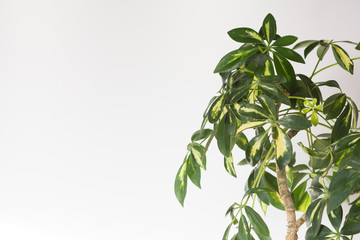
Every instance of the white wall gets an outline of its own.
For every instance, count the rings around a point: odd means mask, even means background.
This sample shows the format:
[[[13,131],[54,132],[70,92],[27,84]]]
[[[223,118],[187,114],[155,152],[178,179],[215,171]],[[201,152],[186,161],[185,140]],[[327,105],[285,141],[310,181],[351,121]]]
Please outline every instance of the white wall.
[[[360,41],[358,9],[360,5],[357,0],[339,1],[304,1],[166,0],[139,1],[83,0],[41,1],[1,0],[0,8],[0,238],[5,240],[32,239],[42,240],[63,239],[73,240],[118,239],[186,239],[191,240],[220,239],[229,221],[224,215],[228,206],[241,198],[249,167],[237,168],[238,178],[233,178],[224,171],[222,158],[214,145],[208,153],[208,171],[203,174],[201,191],[189,185],[185,208],[181,208],[173,193],[173,183],[176,172],[186,152],[186,147],[191,135],[200,126],[202,111],[220,86],[220,78],[211,73],[219,59],[227,52],[239,46],[225,35],[228,30],[241,26],[259,28],[265,15],[271,11],[277,20],[279,34],[297,34],[300,40],[311,39],[345,39]],[[346,91],[360,103],[358,91],[359,67],[356,63],[354,77],[345,72],[334,73]],[[270,208],[268,215],[277,214],[278,220],[267,218],[273,239],[284,239],[284,215]],[[332,75],[319,75],[319,80],[333,79]],[[312,70],[302,68],[307,74]],[[360,54],[352,51],[353,57]]]

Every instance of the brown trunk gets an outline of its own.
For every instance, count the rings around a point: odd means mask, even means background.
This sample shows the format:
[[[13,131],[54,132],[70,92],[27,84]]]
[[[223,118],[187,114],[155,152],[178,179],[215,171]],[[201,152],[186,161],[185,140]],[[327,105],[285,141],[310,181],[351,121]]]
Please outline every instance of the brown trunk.
[[[276,165],[277,179],[280,196],[281,199],[284,204],[286,215],[287,225],[287,229],[286,240],[296,240],[298,239],[297,232],[298,229],[296,225],[296,217],[293,199],[292,200],[291,194],[288,187],[285,169],[280,170]]]

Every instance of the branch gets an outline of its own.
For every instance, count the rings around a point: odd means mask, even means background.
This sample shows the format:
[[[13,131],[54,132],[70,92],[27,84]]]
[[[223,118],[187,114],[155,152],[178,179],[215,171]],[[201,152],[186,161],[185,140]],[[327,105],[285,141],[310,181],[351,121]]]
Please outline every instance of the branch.
[[[296,225],[297,229],[299,229],[305,221],[305,219],[306,213],[302,213],[304,214],[296,221]]]

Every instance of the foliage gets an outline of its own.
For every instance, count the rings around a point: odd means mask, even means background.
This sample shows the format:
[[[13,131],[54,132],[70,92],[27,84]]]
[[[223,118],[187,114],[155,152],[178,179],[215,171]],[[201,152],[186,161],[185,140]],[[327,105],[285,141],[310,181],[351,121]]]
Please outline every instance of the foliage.
[[[219,73],[222,78],[222,86],[218,93],[210,102],[199,130],[194,133],[188,146],[188,152],[176,176],[175,185],[175,193],[182,206],[186,195],[187,177],[200,189],[201,169],[206,170],[206,153],[211,142],[216,138],[218,149],[224,157],[225,170],[233,177],[237,177],[232,152],[236,146],[245,152],[245,159],[239,161],[238,165],[250,165],[253,169],[249,175],[244,196],[240,202],[235,202],[227,212],[231,219],[230,225],[226,229],[223,239],[254,239],[254,233],[261,239],[271,239],[269,230],[265,222],[250,204],[249,200],[257,198],[264,213],[269,205],[291,214],[291,210],[286,205],[291,204],[296,211],[304,212],[303,219],[295,228],[295,235],[304,220],[307,226],[306,239],[349,239],[360,232],[360,197],[350,203],[348,196],[357,194],[360,184],[360,132],[357,127],[358,117],[358,108],[349,96],[343,93],[338,82],[334,80],[314,81],[315,75],[328,68],[337,65],[353,75],[354,67],[353,61],[360,58],[351,59],[348,54],[341,45],[354,44],[356,49],[360,51],[360,44],[349,41],[319,40],[310,40],[297,43],[293,48],[289,47],[297,41],[298,37],[290,35],[281,36],[277,34],[276,20],[269,13],[265,18],[259,32],[249,28],[237,28],[227,32],[231,39],[242,44],[239,48],[225,55],[216,66],[214,73]],[[305,58],[312,53],[316,53],[318,60],[311,75],[296,74],[292,62],[305,63]],[[298,144],[308,157],[308,163],[299,162],[293,149],[293,137],[297,134],[304,134],[308,142]],[[326,55],[331,55],[331,51],[336,63],[318,70],[319,65]],[[338,92],[323,99],[322,87],[336,88]],[[329,218],[332,226],[326,226],[322,224],[323,214]],[[230,238],[230,230],[232,226],[237,226],[236,234]],[[350,209],[345,215],[343,205],[349,205]],[[294,50],[304,49],[304,57]],[[250,140],[251,129],[256,133]],[[281,173],[287,178],[282,182]],[[284,191],[279,189],[285,184]]]

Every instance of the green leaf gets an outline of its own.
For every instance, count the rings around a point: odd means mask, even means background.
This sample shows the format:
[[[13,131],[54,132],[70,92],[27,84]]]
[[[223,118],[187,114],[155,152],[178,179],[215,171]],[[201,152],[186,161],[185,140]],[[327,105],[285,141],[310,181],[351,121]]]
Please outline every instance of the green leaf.
[[[185,161],[181,166],[178,171],[175,180],[174,188],[175,194],[176,196],[181,205],[184,206],[184,200],[186,195],[187,189],[187,173],[186,175],[187,162]]]
[[[237,29],[233,29],[228,32],[228,35],[235,41],[243,43],[251,43],[264,44],[264,43],[260,35],[254,30],[250,28],[235,28]]]
[[[248,144],[248,140],[245,134],[241,132],[237,134],[236,137],[236,145],[241,149],[245,151]]]
[[[287,80],[286,79],[284,76],[279,76],[273,75],[271,76],[262,76],[259,78],[260,82],[264,83],[281,84],[286,83]]]
[[[300,211],[305,212],[310,204],[311,204],[311,200],[309,195],[307,194],[306,189],[306,181],[305,181],[296,188],[291,194],[294,201],[294,206],[296,211]]]
[[[360,41],[355,48],[356,50],[360,50]]]
[[[260,126],[261,126],[267,123],[267,121],[249,121],[251,122],[246,122],[244,123],[238,128],[237,133],[239,133],[245,130],[250,128],[254,128]]]
[[[274,103],[272,99],[265,95],[258,95],[257,98],[262,106],[269,114],[276,115],[276,108]]]
[[[281,37],[275,41],[272,45],[273,46],[287,46],[292,44],[296,41],[297,41],[298,38],[296,36],[288,35],[286,36]]]
[[[284,94],[283,90],[282,90],[275,86],[271,84],[261,83],[259,86],[260,90],[264,92],[267,96],[277,101],[285,104],[290,105],[290,101],[288,97]]]
[[[327,81],[322,82],[318,82],[315,84],[319,87],[320,86],[324,86],[333,87],[337,88],[341,90],[340,86],[337,81],[333,80],[329,80]]]
[[[336,94],[336,98],[334,99],[331,97],[335,95],[333,95],[326,100],[324,104],[324,110],[323,110],[326,115],[326,118],[327,120],[335,118],[342,112],[346,103],[346,95],[344,94]]]
[[[292,66],[288,60],[286,58],[276,54],[274,54],[274,64],[277,72],[279,76],[284,76],[287,80],[287,82],[283,84],[289,92],[292,93],[295,89],[296,83],[296,79],[294,70]]]
[[[236,178],[236,173],[233,162],[233,157],[231,153],[230,153],[229,157],[224,157],[224,166],[227,172],[231,175]]]
[[[335,44],[332,44],[332,48],[335,59],[340,66],[344,69],[352,74],[353,74],[353,66],[354,66],[353,62],[350,58],[346,51],[339,46]]]
[[[277,121],[277,122],[283,126],[284,126],[290,129],[301,130],[311,127],[311,122],[305,118],[299,115],[288,115]]]
[[[201,129],[203,130],[199,130],[194,133],[191,138],[191,141],[197,141],[208,138],[212,133],[214,131],[211,129]]]
[[[360,138],[360,133],[352,133],[354,134],[350,134],[340,139],[336,142],[334,143],[333,148],[333,152],[336,153],[340,152],[352,147],[353,146],[358,142],[359,142]]]
[[[205,147],[200,144],[196,143],[191,143],[190,146],[190,151],[192,155],[192,157],[199,166],[205,170],[206,170],[206,156],[204,152],[205,152]]]
[[[250,229],[247,221],[244,215],[241,215],[239,222],[238,232],[237,235],[236,240],[250,240]]]
[[[352,235],[360,233],[360,222],[358,221],[350,220],[345,222],[341,230],[341,233],[345,235]]]
[[[228,240],[228,238],[232,224],[231,222],[226,229],[223,236],[222,240]]]
[[[264,132],[256,136],[248,143],[246,151],[246,157],[247,161],[251,166],[255,166],[256,164],[261,158],[264,146],[268,138],[267,131]]]
[[[353,170],[349,169],[345,169],[345,170],[340,171],[335,174],[329,186],[329,197],[328,201],[327,208],[328,213],[337,208],[351,193],[359,181],[359,173]]]
[[[230,104],[233,104],[237,102],[241,99],[247,94],[251,87],[250,83],[249,85],[245,85],[235,90],[230,92],[229,96],[228,96]]]
[[[270,114],[268,113],[262,108],[254,104],[247,104],[239,108],[239,113],[245,116],[247,116],[256,119],[266,119],[270,118]]]
[[[313,234],[316,236],[320,230],[322,217],[325,206],[326,201],[322,199],[318,199],[311,203],[306,212],[306,217],[305,215],[306,222],[309,227],[310,223],[312,226]]]
[[[319,41],[317,40],[304,40],[306,41],[302,41],[296,44],[293,48],[293,49],[304,48],[308,47],[309,45],[316,42],[319,43]]]
[[[290,140],[286,133],[280,128],[281,127],[276,126],[277,133],[276,140],[276,161],[280,169],[283,169],[290,162],[292,154],[292,145]]]
[[[313,111],[311,115],[311,122],[314,126],[318,126],[317,125],[319,121],[318,116],[316,112],[317,111]]]
[[[328,213],[328,217],[333,227],[337,230],[339,230],[342,221],[343,211],[341,205],[339,207]]]
[[[320,41],[315,41],[317,42],[314,42],[309,45],[305,48],[304,53],[305,59],[308,55],[308,53],[309,55],[311,51],[319,45]]]
[[[260,215],[251,208],[249,206],[245,206],[245,211],[249,219],[249,220],[253,227],[255,232],[267,237],[271,236],[268,228],[266,224],[263,220]]]
[[[276,34],[277,29],[276,28],[276,22],[272,14],[269,13],[265,18],[263,22],[262,28],[266,38],[267,42],[270,43],[274,38]]]
[[[322,101],[322,96],[321,92],[319,88],[310,78],[305,75],[301,74],[296,75],[299,76],[300,79],[304,84],[306,86],[309,88],[311,95],[311,97],[316,98],[318,103],[321,103]]]
[[[229,111],[220,121],[218,124],[218,129],[215,135],[215,136],[217,140],[217,144],[220,151],[225,157],[229,157],[232,150],[235,144],[236,123],[236,119]]]
[[[352,122],[352,126],[350,127],[354,128],[357,128],[358,118],[359,113],[358,108],[357,106],[351,98],[348,98],[348,100],[350,103],[353,115]]]
[[[214,71],[214,73],[219,73],[228,72],[239,67],[245,63],[246,59],[255,54],[258,52],[258,48],[255,46],[246,46],[230,52],[223,57],[219,62],[216,67]]]
[[[345,109],[341,114],[336,121],[331,134],[331,142],[334,142],[339,139],[347,135],[349,131],[351,123],[352,115],[352,113],[348,104]]]
[[[320,46],[317,51],[317,55],[320,60],[324,60],[323,59],[329,48],[329,46]]]
[[[210,124],[211,123],[215,123],[219,118],[220,117],[224,102],[224,95],[220,95],[212,104],[209,109],[208,116]]]
[[[332,234],[332,232],[329,228],[324,225],[321,225],[318,234],[314,234],[313,231],[314,233],[313,227],[308,228],[308,229],[305,236],[305,240],[325,240],[332,239],[328,236]]]
[[[194,159],[192,154],[191,153],[188,157],[187,162],[186,172],[188,176],[193,183],[195,185],[199,188],[201,189],[201,183],[200,185],[201,176],[201,170],[199,165],[198,165]]]
[[[274,49],[275,51],[283,56],[288,59],[293,61],[301,63],[305,63],[305,62],[301,55],[294,51],[288,48],[282,47],[274,47]]]

